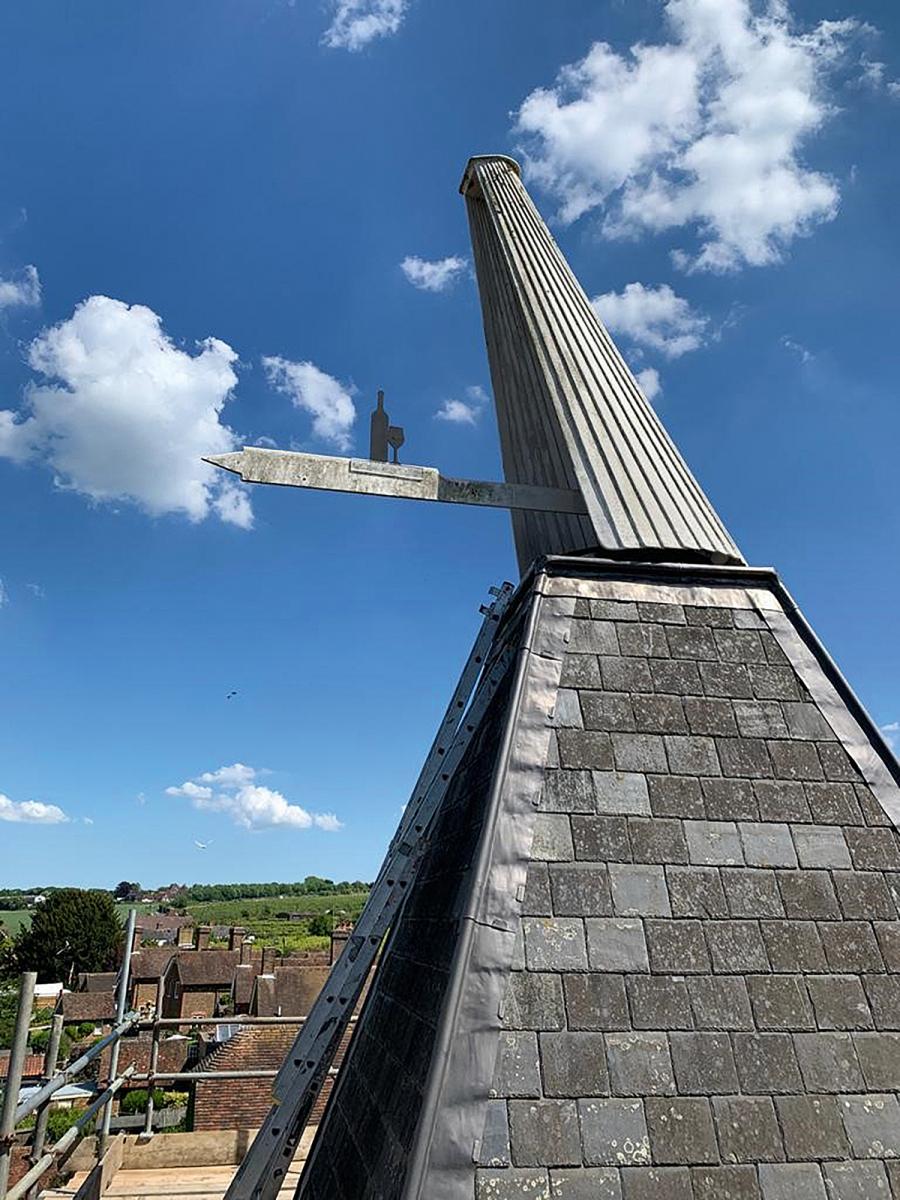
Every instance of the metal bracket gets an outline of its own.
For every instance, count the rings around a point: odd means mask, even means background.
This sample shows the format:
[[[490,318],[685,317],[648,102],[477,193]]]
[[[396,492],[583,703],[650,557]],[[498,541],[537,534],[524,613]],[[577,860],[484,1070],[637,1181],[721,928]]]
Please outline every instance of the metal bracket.
[[[428,501],[580,515],[588,513],[581,491],[543,487],[528,484],[457,479],[443,476],[434,468],[251,447],[245,447],[240,451],[205,457],[203,461],[239,475],[244,482],[260,483]]]

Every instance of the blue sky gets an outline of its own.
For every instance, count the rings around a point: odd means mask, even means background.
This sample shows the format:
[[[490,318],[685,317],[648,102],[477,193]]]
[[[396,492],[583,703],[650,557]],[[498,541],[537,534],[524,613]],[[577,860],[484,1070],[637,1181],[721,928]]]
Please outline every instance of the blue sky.
[[[889,2],[702,0],[462,0],[174,1],[120,5],[32,1],[4,4],[0,16],[0,628],[5,684],[0,693],[0,884],[194,881],[373,877],[478,624],[488,586],[517,576],[505,514],[237,486],[198,467],[199,454],[248,443],[363,454],[376,388],[408,436],[402,458],[475,478],[499,477],[498,447],[459,177],[470,153],[515,153],[554,233],[750,563],[774,564],[879,723],[900,721],[897,336],[900,14]]]

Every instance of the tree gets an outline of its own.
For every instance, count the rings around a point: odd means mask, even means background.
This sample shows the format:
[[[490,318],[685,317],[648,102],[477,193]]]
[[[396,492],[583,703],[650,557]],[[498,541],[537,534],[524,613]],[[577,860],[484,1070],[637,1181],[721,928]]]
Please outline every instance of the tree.
[[[13,954],[18,971],[36,970],[40,982],[69,982],[77,972],[92,972],[114,969],[119,960],[123,939],[123,930],[111,896],[108,891],[67,888],[53,893],[44,904],[35,908],[30,927],[21,929],[14,942]]]
[[[139,883],[126,881],[119,882],[114,890],[113,895],[116,900],[130,901],[139,900],[141,893],[141,887]]]
[[[332,918],[328,913],[315,914],[310,920],[308,926],[310,935],[317,936],[329,936],[332,931]]]

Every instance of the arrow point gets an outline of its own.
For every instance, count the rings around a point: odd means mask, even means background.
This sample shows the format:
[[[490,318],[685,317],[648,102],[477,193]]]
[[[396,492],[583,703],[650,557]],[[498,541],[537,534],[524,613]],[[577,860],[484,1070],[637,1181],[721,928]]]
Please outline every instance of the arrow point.
[[[241,469],[243,458],[243,451],[237,451],[219,455],[203,456],[202,461],[214,466],[219,467],[237,474],[241,474]]]

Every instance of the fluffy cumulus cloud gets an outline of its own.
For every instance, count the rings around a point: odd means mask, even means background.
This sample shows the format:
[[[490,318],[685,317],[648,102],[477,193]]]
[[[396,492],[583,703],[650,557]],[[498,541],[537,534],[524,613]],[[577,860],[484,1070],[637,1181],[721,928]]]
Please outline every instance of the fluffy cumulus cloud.
[[[408,0],[334,0],[332,21],[322,38],[326,46],[354,51],[361,50],[374,40],[397,33],[402,23],[408,7]]]
[[[252,511],[245,490],[202,461],[200,456],[233,450],[239,441],[220,416],[236,382],[234,351],[222,341],[210,337],[198,345],[194,354],[180,348],[164,333],[160,317],[149,308],[95,295],[77,306],[72,316],[40,334],[28,348],[28,362],[39,378],[26,388],[23,406],[19,411],[0,410],[0,457],[43,464],[52,471],[57,485],[86,495],[96,502],[128,500],[153,516],[177,512],[196,522],[214,514],[224,521],[247,529],[252,525]]]
[[[0,312],[6,309],[17,307],[35,307],[40,304],[41,296],[41,287],[37,269],[32,265],[27,265],[18,276],[6,278],[0,276]]]
[[[310,414],[313,419],[313,435],[343,450],[349,449],[351,444],[350,432],[356,417],[356,411],[352,396],[355,389],[339,381],[321,370],[311,362],[294,362],[274,355],[262,360],[268,380],[278,391],[289,397],[294,406]]]
[[[641,348],[656,351],[673,360],[703,344],[709,320],[694,310],[686,299],[677,295],[670,286],[648,287],[638,282],[629,283],[621,293],[611,292],[596,296],[591,303],[600,318],[612,333],[622,335]]]
[[[213,771],[205,772],[177,786],[168,787],[165,792],[171,796],[187,798],[199,810],[227,813],[238,827],[253,830],[278,827],[305,829],[313,827],[328,831],[338,831],[343,825],[333,813],[312,813],[298,805],[289,803],[283,794],[259,783],[258,778],[263,772],[239,762]]]
[[[0,792],[0,821],[15,823],[27,823],[48,825],[64,823],[70,820],[59,806],[36,801],[26,801],[16,802]]]
[[[451,287],[466,269],[467,259],[457,256],[451,256],[438,260],[425,260],[417,256],[407,256],[400,264],[401,269],[407,280],[415,287],[425,291],[436,292],[444,291]]]
[[[488,402],[487,394],[479,384],[466,388],[466,400],[454,398],[444,400],[441,405],[435,413],[435,418],[452,424],[474,426],[478,423],[481,415]]]
[[[638,383],[648,401],[652,402],[661,394],[662,387],[659,373],[655,368],[649,367],[637,372],[636,377]]]
[[[840,195],[833,179],[807,165],[802,156],[809,139],[837,111],[828,94],[833,69],[849,55],[851,45],[872,30],[855,20],[823,21],[809,31],[798,31],[784,0],[669,0],[664,7],[671,39],[659,44],[638,44],[622,55],[605,43],[595,43],[580,62],[563,67],[553,85],[532,91],[516,114],[515,130],[522,143],[530,176],[559,198],[559,217],[567,223],[595,209],[603,213],[603,229],[608,236],[629,236],[690,226],[698,232],[699,246],[676,254],[676,263],[685,269],[721,271],[776,262],[792,240],[835,216]]]

